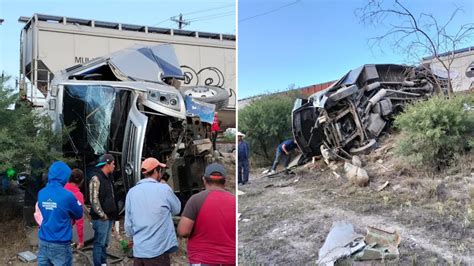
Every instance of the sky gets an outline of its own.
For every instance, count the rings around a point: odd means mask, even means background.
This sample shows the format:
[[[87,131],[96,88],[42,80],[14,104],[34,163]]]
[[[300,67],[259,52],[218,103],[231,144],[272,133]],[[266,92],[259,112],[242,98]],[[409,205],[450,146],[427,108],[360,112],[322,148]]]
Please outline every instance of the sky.
[[[176,24],[168,19],[182,13],[185,20],[194,20],[189,26],[185,26],[183,29],[196,31],[231,34],[236,34],[236,5],[235,0],[196,1],[188,0],[140,0],[136,1],[114,0],[44,0],[0,0],[0,18],[5,20],[0,27],[0,71],[17,78],[19,71],[19,47],[20,33],[24,24],[18,22],[19,17],[24,16],[31,17],[34,13],[113,22],[169,28],[177,28]]]
[[[368,39],[379,35],[386,29],[381,25],[372,27],[361,24],[355,15],[355,10],[364,6],[367,0],[279,0],[275,1],[253,0],[238,0],[238,98],[242,99],[260,94],[285,90],[291,83],[298,87],[302,87],[338,79],[350,70],[364,64],[377,63],[413,63],[417,60],[411,60],[399,52],[393,51],[390,45],[377,46],[371,49],[368,43]],[[446,22],[456,6],[463,7],[463,12],[459,13],[450,24],[454,28],[464,24],[474,22],[474,0],[420,0],[414,1],[402,0],[401,2],[416,14],[423,12],[433,14],[439,22]],[[474,39],[471,38],[464,47],[474,46]]]
[[[176,28],[176,23],[171,22],[169,18],[183,12],[185,19],[197,19],[184,29],[220,33],[238,34],[237,42],[238,62],[238,98],[241,99],[264,93],[284,90],[293,83],[297,88],[338,79],[348,71],[361,65],[371,63],[410,63],[404,55],[391,49],[388,45],[372,48],[368,46],[368,39],[382,33],[383,26],[373,27],[361,24],[354,14],[356,9],[364,6],[367,0],[238,0],[238,27],[236,23],[235,0],[202,1],[194,0],[168,0],[164,1],[152,0],[103,0],[99,1],[87,0],[0,0],[0,18],[5,20],[0,27],[0,70],[16,78],[19,71],[19,43],[20,33],[24,24],[17,21],[20,16],[31,16],[35,13],[153,26]],[[464,11],[458,14],[451,24],[453,27],[474,22],[474,0],[419,0],[415,1],[401,0],[415,13],[431,13],[441,22],[446,21],[456,6],[463,7]],[[474,46],[472,38],[470,44],[465,46]]]

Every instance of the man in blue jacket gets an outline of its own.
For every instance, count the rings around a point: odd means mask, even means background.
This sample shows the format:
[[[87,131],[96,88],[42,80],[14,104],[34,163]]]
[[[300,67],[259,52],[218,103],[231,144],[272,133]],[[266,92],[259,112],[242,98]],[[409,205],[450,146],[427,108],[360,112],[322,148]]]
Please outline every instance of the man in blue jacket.
[[[270,174],[274,174],[275,173],[281,157],[285,157],[285,168],[287,168],[291,160],[291,152],[297,148],[299,148],[298,147],[296,143],[293,139],[288,139],[281,143],[277,148],[274,162],[273,163]]]
[[[45,188],[39,191],[38,196],[38,206],[43,218],[39,233],[39,242],[38,265],[72,265],[72,253],[71,249],[72,229],[71,219],[77,220],[81,218],[83,214],[83,210],[81,204],[70,191],[63,189],[71,174],[71,170],[68,165],[61,161],[57,161],[50,166],[48,174],[48,182]]]
[[[154,158],[148,158],[143,161],[141,171],[144,175],[144,179],[140,180],[128,193],[126,198],[125,213],[125,230],[127,235],[133,238],[133,245],[134,265],[170,265],[170,260],[169,253],[176,252],[178,245],[172,215],[178,215],[181,209],[181,203],[174,193],[170,186],[161,182],[161,170],[167,166]]]
[[[248,182],[249,174],[249,167],[250,149],[249,144],[245,141],[243,139],[246,135],[238,131],[237,135],[238,137],[238,183],[243,185],[247,183]]]

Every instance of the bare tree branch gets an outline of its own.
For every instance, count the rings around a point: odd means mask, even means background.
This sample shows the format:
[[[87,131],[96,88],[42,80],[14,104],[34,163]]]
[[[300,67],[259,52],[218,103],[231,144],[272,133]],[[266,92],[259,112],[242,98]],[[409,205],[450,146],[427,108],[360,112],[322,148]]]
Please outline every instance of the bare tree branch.
[[[451,80],[451,66],[454,60],[454,52],[458,47],[471,38],[474,34],[474,23],[462,25],[454,34],[448,27],[453,21],[464,9],[456,6],[446,21],[442,23],[432,14],[423,12],[417,15],[410,10],[399,0],[394,0],[391,7],[381,0],[370,0],[364,7],[355,10],[355,14],[359,19],[362,24],[378,26],[384,25],[388,30],[383,34],[369,39],[368,44],[371,49],[378,45],[381,47],[383,43],[390,43],[393,50],[402,50],[405,54],[419,58],[429,55],[433,56],[433,62],[439,63],[447,73],[448,77],[448,93],[452,96],[453,90]],[[384,23],[388,21],[388,26]]]

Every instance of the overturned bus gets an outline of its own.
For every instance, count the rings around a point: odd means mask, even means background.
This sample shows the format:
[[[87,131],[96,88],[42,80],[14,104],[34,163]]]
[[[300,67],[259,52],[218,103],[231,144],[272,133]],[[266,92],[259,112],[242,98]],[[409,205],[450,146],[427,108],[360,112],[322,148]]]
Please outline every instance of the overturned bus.
[[[81,168],[86,170],[86,176],[90,176],[95,169],[93,161],[100,155],[107,152],[114,155],[116,160],[115,187],[119,208],[122,209],[127,191],[141,179],[141,159],[152,156],[168,165],[169,184],[181,199],[185,200],[191,195],[202,188],[201,178],[206,166],[212,159],[212,145],[209,139],[215,105],[198,101],[184,93],[190,88],[180,88],[180,81],[185,78],[180,68],[172,45],[157,45],[155,46],[134,46],[61,71],[55,75],[48,93],[46,108],[53,121],[53,130],[59,134],[66,134],[67,140],[62,149],[65,156],[75,158]],[[206,86],[206,90],[221,94],[226,93],[224,89]]]
[[[446,86],[446,80],[436,76],[425,66],[416,67],[403,65],[387,64],[372,65],[371,63],[350,71],[339,80],[326,89],[312,95],[307,99],[300,99],[296,100],[292,114],[292,128],[294,137],[301,150],[307,159],[320,155],[322,150],[327,151],[330,156],[348,159],[353,155],[368,150],[376,145],[376,139],[391,122],[394,115],[401,111],[406,103],[431,96],[434,92],[443,90]]]

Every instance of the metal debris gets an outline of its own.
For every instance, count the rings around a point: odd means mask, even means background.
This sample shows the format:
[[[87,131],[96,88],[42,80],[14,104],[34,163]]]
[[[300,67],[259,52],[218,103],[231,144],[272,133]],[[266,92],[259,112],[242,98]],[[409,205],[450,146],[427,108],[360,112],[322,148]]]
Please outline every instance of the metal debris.
[[[323,245],[319,251],[319,257],[317,263],[319,265],[333,265],[338,260],[342,258],[347,257],[364,248],[366,245],[363,240],[363,236],[358,234],[354,231],[353,225],[345,221],[338,221],[333,223],[332,227]]]
[[[29,263],[27,262],[32,262],[36,261],[37,257],[35,254],[30,251],[25,251],[17,254],[19,259],[23,262]]]
[[[368,245],[360,252],[353,257],[357,260],[376,260],[395,259],[399,257],[399,252],[398,247],[400,243],[401,239],[400,235],[397,231],[389,232],[385,230],[369,226],[367,229],[367,234],[365,238],[365,243]]]

